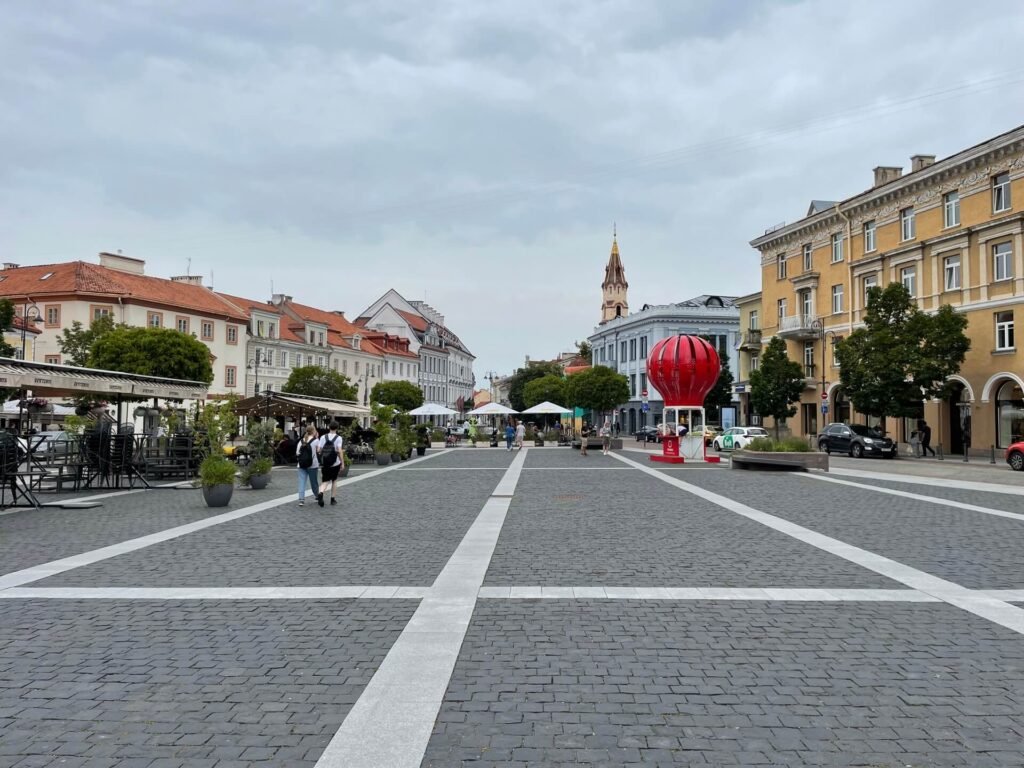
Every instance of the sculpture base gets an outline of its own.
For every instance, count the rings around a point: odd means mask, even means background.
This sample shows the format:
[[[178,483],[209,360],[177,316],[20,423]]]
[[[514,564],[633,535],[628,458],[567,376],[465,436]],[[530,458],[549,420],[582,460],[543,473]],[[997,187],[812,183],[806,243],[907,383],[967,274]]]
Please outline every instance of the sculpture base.
[[[681,464],[685,463],[685,459],[680,456],[652,455],[648,458],[653,462],[665,463],[672,464]]]

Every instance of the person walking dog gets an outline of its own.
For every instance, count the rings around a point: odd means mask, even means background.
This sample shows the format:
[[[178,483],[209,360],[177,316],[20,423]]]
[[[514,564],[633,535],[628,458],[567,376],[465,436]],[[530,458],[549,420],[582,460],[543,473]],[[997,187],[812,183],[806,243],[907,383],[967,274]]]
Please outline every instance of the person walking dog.
[[[315,426],[311,424],[306,427],[305,432],[297,447],[298,501],[299,506],[304,505],[305,489],[307,481],[312,492],[317,499],[319,504],[323,507],[323,497],[318,488],[318,472],[319,464],[318,460],[319,440]]]
[[[337,505],[336,492],[336,484],[344,460],[343,453],[343,439],[338,433],[339,425],[335,422],[331,422],[328,431],[319,441],[319,460],[322,467],[318,499],[320,506],[324,506],[323,498],[326,492],[330,490],[330,505]]]

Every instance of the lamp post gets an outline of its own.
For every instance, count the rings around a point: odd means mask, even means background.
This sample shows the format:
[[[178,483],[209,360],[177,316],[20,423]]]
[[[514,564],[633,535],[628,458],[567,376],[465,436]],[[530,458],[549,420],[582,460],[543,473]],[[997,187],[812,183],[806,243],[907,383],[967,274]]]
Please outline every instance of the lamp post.
[[[817,336],[820,341],[821,345],[822,366],[821,367],[821,394],[824,395],[826,391],[827,382],[825,378],[826,366],[826,338],[830,336],[834,347],[840,337],[836,332],[825,328],[822,319],[817,318],[811,322],[811,329]],[[827,405],[827,400],[822,396],[822,406]],[[823,411],[822,417],[826,415]],[[821,421],[825,421],[824,417]]]
[[[21,336],[21,359],[24,361],[26,357],[27,331],[27,326],[30,320],[34,323],[37,320],[41,318],[40,310],[35,303],[26,298],[23,306]]]
[[[260,365],[268,363],[270,359],[265,351],[257,348],[253,359],[247,362],[247,370],[254,370],[254,394],[258,396],[259,392],[258,378]],[[266,399],[266,415],[269,419],[269,412],[270,402],[269,395]]]

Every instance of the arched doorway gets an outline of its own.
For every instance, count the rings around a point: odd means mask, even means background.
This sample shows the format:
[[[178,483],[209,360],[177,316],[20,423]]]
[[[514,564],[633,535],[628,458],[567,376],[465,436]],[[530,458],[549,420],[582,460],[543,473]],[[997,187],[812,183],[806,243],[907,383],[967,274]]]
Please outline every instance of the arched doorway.
[[[851,408],[850,403],[845,394],[841,388],[836,388],[834,392],[833,399],[832,417],[826,421],[830,423],[850,423],[851,415]]]
[[[633,434],[637,431],[636,412],[635,408],[629,408],[629,434]]]
[[[965,426],[969,428],[969,395],[964,385],[959,382],[952,382],[949,396],[947,401],[948,430],[950,445],[950,454],[963,454]]]
[[[997,447],[1006,448],[1012,443],[1024,439],[1024,393],[1019,383],[1013,380],[1006,379],[997,388],[995,398],[996,430]]]

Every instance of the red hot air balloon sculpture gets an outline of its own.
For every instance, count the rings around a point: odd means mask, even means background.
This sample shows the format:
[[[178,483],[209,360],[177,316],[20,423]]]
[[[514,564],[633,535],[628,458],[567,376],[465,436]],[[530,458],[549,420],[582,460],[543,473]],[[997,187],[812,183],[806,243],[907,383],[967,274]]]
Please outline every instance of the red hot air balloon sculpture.
[[[675,410],[677,423],[685,423],[690,427],[696,427],[693,411],[700,412],[700,432],[684,438],[683,453],[692,459],[708,460],[704,449],[703,426],[706,422],[703,405],[705,397],[718,380],[721,365],[718,353],[710,343],[700,337],[685,335],[678,335],[661,340],[652,349],[647,361],[647,378],[664,398],[666,422],[669,417],[668,410]],[[662,440],[663,455],[650,457],[655,461],[682,463],[685,456],[680,454],[680,439],[677,435],[664,434]],[[679,422],[680,411],[686,411],[686,422]]]

